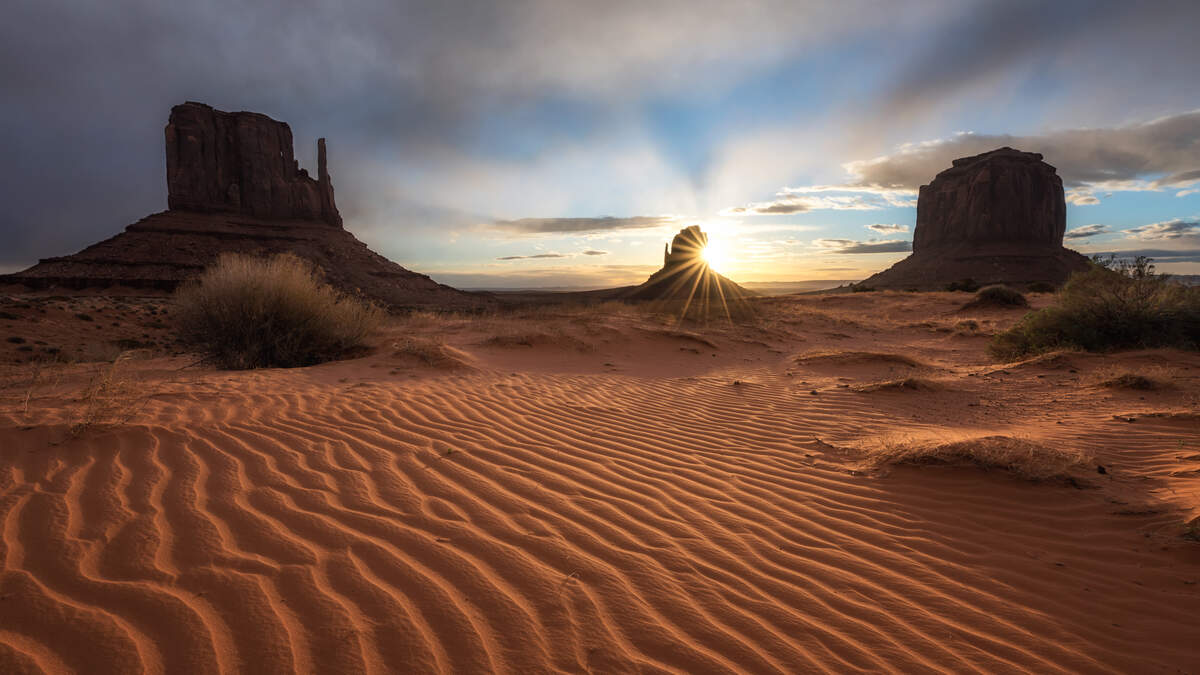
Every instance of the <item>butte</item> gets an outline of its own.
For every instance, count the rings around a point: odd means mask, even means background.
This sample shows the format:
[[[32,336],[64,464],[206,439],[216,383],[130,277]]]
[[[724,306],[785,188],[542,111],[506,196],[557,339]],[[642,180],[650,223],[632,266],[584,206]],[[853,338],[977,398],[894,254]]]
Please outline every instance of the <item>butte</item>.
[[[683,304],[685,313],[691,309],[710,311],[716,316],[742,306],[753,293],[711,269],[702,256],[709,238],[699,226],[693,225],[685,228],[675,235],[670,245],[665,247],[663,267],[652,275],[642,284],[626,291],[620,296],[624,299],[642,301],[663,301]]]
[[[255,112],[223,112],[201,103],[189,102],[172,107],[165,133],[168,210],[148,216],[126,227],[124,231],[72,255],[45,259],[27,270],[0,277],[0,283],[18,283],[33,288],[106,288],[118,286],[169,291],[200,272],[224,252],[260,255],[291,253],[317,264],[324,272],[327,281],[344,292],[363,296],[391,309],[414,307],[476,308],[492,302],[487,296],[467,293],[437,283],[425,275],[410,271],[374,252],[343,228],[327,166],[325,138],[318,139],[317,179],[313,179],[294,157],[290,125]]]
[[[1025,285],[1037,282],[1061,285],[1073,272],[1088,269],[1088,258],[1063,246],[1066,213],[1063,184],[1054,167],[1042,161],[1043,155],[1005,147],[982,154],[953,160],[953,166],[937,174],[931,183],[920,187],[912,255],[861,282],[858,286],[872,288],[939,290],[951,282],[970,279],[982,284],[999,283]]]

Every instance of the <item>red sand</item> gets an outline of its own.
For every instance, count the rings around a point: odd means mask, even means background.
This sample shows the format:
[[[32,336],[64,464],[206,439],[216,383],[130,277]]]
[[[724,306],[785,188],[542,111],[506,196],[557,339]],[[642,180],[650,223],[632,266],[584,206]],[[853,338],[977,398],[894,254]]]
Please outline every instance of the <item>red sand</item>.
[[[71,433],[90,408],[80,397],[103,366],[79,364],[35,371],[29,363],[4,366],[0,403],[0,672],[178,673],[541,672],[1188,672],[1200,664],[1200,545],[1180,535],[1200,511],[1200,355],[1166,350],[1100,356],[1072,353],[1013,366],[992,363],[981,336],[1020,317],[1019,309],[957,314],[966,294],[887,294],[774,299],[755,325],[682,331],[633,311],[559,309],[510,318],[415,318],[390,328],[370,357],[306,369],[231,373],[186,367],[193,359],[161,356],[119,362],[94,424]],[[864,474],[859,453],[890,439],[964,438],[1002,434],[1080,450],[1095,458],[1074,482],[1032,483],[996,470],[925,465]],[[1099,381],[1125,371],[1154,373],[1170,386],[1148,391],[1104,388]],[[937,382],[931,390],[857,391],[854,385],[911,376]],[[979,319],[981,331],[954,327],[965,318]]]

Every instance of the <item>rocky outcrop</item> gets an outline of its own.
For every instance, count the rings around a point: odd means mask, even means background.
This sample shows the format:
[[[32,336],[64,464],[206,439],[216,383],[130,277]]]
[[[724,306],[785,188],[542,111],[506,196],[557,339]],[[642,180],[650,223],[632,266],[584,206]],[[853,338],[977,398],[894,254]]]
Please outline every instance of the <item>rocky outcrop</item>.
[[[664,266],[642,284],[622,292],[620,297],[632,300],[651,300],[683,303],[685,313],[697,308],[703,312],[711,310],[716,314],[738,308],[753,294],[710,268],[703,258],[703,252],[708,243],[708,237],[698,226],[692,225],[681,230],[664,250]]]
[[[325,139],[318,140],[318,176],[315,181],[293,156],[293,141],[289,125],[262,114],[250,112],[222,112],[202,103],[189,102],[173,107],[165,130],[168,195],[168,205],[171,210],[236,213],[265,219],[316,220],[341,228],[342,220],[336,206],[331,179],[327,169]]]
[[[1005,147],[982,154],[954,160],[952,167],[939,173],[930,184],[920,187],[912,255],[860,283],[860,287],[937,290],[952,282],[969,278],[980,283],[1027,284],[1037,282],[1062,284],[1072,272],[1087,268],[1087,257],[1063,247],[1066,211],[1062,181],[1054,167],[1042,161],[1042,155]]]
[[[703,253],[708,244],[708,237],[697,224],[685,228],[675,235],[671,243],[664,248],[664,270],[673,266],[693,264],[697,261],[703,261]]]
[[[960,243],[984,244],[988,243],[1023,244],[1033,247],[1061,247],[1065,228],[1066,209],[1062,182],[1054,167],[1044,162],[1042,154],[1024,152],[1004,147],[983,154],[954,160],[952,167],[939,173],[931,183],[920,188],[913,251],[918,253]]]
[[[169,291],[201,271],[224,252],[258,255],[293,253],[318,265],[332,285],[350,294],[364,296],[392,309],[415,308],[477,309],[496,303],[490,295],[466,293],[443,285],[380,256],[341,227],[327,165],[324,139],[318,140],[318,178],[314,180],[294,161],[289,125],[256,113],[225,113],[195,102],[173,107],[166,131],[169,211],[154,214],[126,227],[123,232],[72,255],[45,259],[26,271],[0,277],[0,284],[17,283],[28,287],[69,289],[127,287]]]

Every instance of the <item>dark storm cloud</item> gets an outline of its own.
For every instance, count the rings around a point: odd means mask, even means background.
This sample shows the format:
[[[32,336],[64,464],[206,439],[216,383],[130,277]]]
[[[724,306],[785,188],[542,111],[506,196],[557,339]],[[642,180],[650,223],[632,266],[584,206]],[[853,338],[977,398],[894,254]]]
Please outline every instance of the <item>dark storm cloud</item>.
[[[829,253],[844,254],[859,254],[907,252],[912,250],[912,243],[908,241],[892,241],[866,242],[843,239],[818,239],[812,243]]]
[[[599,232],[617,230],[646,229],[674,225],[678,222],[674,217],[660,216],[617,217],[606,216],[587,218],[527,218],[515,220],[497,220],[488,227],[507,232],[526,234],[572,233]]]
[[[1200,57],[1200,42],[1193,38],[1200,16],[1200,4],[1192,0],[1055,0],[991,0],[969,3],[946,3],[941,6],[941,22],[930,38],[912,46],[912,57],[903,63],[886,96],[877,105],[878,116],[894,123],[919,116],[965,92],[985,93],[1014,76],[1027,80],[1038,78],[1101,93],[1114,88],[1114,78],[1124,77],[1161,82],[1194,82],[1194,65]],[[1195,100],[1185,93],[1180,100]]]
[[[1069,240],[1084,239],[1111,232],[1111,230],[1107,225],[1101,224],[1090,224],[1075,228],[1065,232],[1064,238]]]

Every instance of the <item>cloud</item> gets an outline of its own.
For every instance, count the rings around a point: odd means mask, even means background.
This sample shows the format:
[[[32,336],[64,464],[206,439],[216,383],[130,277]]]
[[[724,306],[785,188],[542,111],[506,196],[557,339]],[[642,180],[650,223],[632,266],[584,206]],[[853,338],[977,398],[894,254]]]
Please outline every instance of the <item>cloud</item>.
[[[852,177],[846,186],[882,189],[915,189],[930,182],[936,174],[950,167],[954,159],[978,154],[1004,146],[1043,154],[1045,161],[1056,167],[1069,191],[1071,202],[1077,204],[1099,203],[1091,190],[1154,190],[1187,185],[1200,180],[1196,166],[1200,164],[1200,109],[1140,123],[1116,127],[1066,129],[1038,135],[993,135],[965,132],[930,141],[901,145],[896,153],[867,160],[848,162],[845,167]]]
[[[582,252],[582,255],[589,256],[599,256],[608,255],[609,253],[608,251],[598,250],[586,250]]]
[[[1107,225],[1101,224],[1090,224],[1075,228],[1064,233],[1064,238],[1069,240],[1084,239],[1111,232],[1111,230]]]
[[[877,223],[865,226],[869,229],[881,234],[887,234],[908,232],[910,228],[906,225],[896,224],[888,224]]]
[[[1200,235],[1200,222],[1186,221],[1179,219],[1159,222],[1132,228],[1126,230],[1130,237],[1144,240],[1175,239],[1192,235]]]
[[[1099,255],[1104,256],[1113,255],[1123,258],[1135,258],[1139,256],[1150,258],[1157,262],[1166,263],[1195,263],[1200,262],[1200,247],[1190,249],[1138,249],[1112,250],[1092,253],[1088,255]]]
[[[727,216],[750,215],[759,216],[796,214],[816,210],[876,210],[896,206],[907,207],[916,206],[908,191],[886,190],[848,186],[820,186],[786,187],[776,194],[776,199],[723,210],[720,214]],[[816,194],[837,192],[842,194]]]
[[[555,253],[542,253],[544,254],[504,256],[496,258],[496,260],[503,261],[521,260],[540,259],[548,259],[567,258],[571,256]]]
[[[1065,198],[1065,202],[1077,205],[1093,205],[1101,203],[1101,200],[1094,195],[1089,189],[1074,188],[1066,191]]]
[[[526,218],[514,220],[498,220],[487,226],[494,229],[520,234],[580,233],[653,228],[675,226],[679,220],[673,216],[659,216],[615,217],[606,216],[586,218]]]
[[[829,253],[846,254],[862,254],[908,252],[912,250],[912,243],[908,241],[890,241],[866,242],[843,239],[816,239],[813,244]]]

